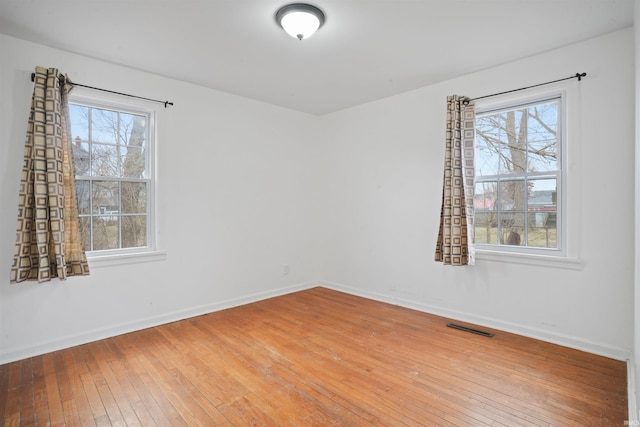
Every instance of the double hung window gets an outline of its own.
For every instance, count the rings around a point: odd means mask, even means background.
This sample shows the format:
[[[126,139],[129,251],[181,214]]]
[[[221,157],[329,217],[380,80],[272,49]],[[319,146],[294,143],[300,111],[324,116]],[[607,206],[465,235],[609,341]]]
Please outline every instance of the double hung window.
[[[153,210],[152,196],[154,187],[153,172],[154,112],[113,103],[95,102],[90,99],[72,97],[69,106],[71,129],[71,137],[82,239],[85,250],[92,254],[118,254],[154,250]]]
[[[474,225],[475,241],[478,249],[493,249],[522,252],[541,253],[562,250],[563,180],[562,120],[563,98],[558,96],[518,105],[510,105],[486,111],[476,111],[475,160]]]

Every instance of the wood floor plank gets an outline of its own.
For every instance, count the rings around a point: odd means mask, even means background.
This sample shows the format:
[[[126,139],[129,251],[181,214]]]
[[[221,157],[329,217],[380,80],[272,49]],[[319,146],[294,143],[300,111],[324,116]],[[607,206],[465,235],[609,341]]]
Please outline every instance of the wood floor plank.
[[[270,372],[270,367],[273,362],[270,357],[265,357],[267,353],[262,354],[256,350],[255,346],[239,339],[232,324],[225,326],[225,333],[221,334],[217,331],[207,327],[200,333],[203,339],[209,339],[208,345],[227,349],[224,360],[224,366],[232,367],[232,371],[237,379],[246,390],[245,394],[235,401],[243,400],[246,395],[253,393],[261,393],[269,389],[269,402],[273,408],[280,410],[287,410],[289,417],[296,420],[317,409],[312,406],[316,403],[309,400],[300,395],[300,390],[289,384],[285,385],[277,381]]]
[[[155,331],[157,335],[149,337],[156,350],[153,354],[158,357],[163,366],[174,376],[176,381],[191,394],[191,396],[197,399],[201,407],[205,409],[211,414],[217,417],[218,413],[214,408],[226,401],[218,394],[218,389],[211,386],[211,382],[203,383],[200,387],[196,387],[190,379],[197,376],[201,371],[194,369],[192,364],[185,360],[185,355],[178,350],[159,331]]]
[[[132,402],[132,406],[135,413],[141,425],[145,427],[154,427],[158,425],[152,415],[142,401],[138,400]]]
[[[161,380],[157,381],[147,370],[145,366],[146,362],[140,352],[143,348],[144,337],[148,331],[142,331],[139,335],[137,333],[135,350],[127,360],[131,368],[131,374],[139,379],[138,393],[145,397],[145,405],[150,411],[157,423],[161,425],[184,426],[188,426],[187,422],[175,408],[170,398],[172,394],[172,390],[163,388]]]
[[[233,425],[269,426],[278,426],[279,424],[274,420],[261,408],[256,406],[252,400],[248,398],[252,394],[249,394],[231,402],[220,405],[220,409],[226,418],[231,421]]]
[[[190,402],[189,406],[189,412],[193,414],[198,421],[208,425],[219,424],[227,421],[216,408],[216,402],[218,405],[222,402],[217,395],[212,396],[204,386],[202,381],[194,381],[191,376],[185,375],[189,373],[176,354],[172,352],[170,347],[155,328],[153,334],[149,336],[149,340],[153,344],[153,348],[145,352],[145,357],[154,364],[153,366],[158,368],[162,366],[166,373],[170,374],[169,380],[175,389],[181,391],[185,397],[185,401]]]
[[[75,400],[73,387],[74,383],[69,375],[69,370],[63,352],[55,352],[53,355],[53,366],[58,388],[59,396],[62,406],[62,413],[64,420],[65,426],[75,426],[82,425],[79,415]]]
[[[189,390],[186,388],[176,379],[171,371],[160,367],[162,363],[148,350],[143,350],[143,354],[139,355],[139,360],[143,364],[145,369],[163,391],[164,395],[187,425],[193,426],[198,425],[215,425],[215,421],[208,412],[203,409],[194,397],[189,394]]]
[[[492,339],[446,327],[448,319],[323,288],[315,288],[285,295],[0,366],[0,425],[190,426],[194,425],[329,426],[529,426],[621,426],[627,418],[626,363],[508,333],[482,328],[495,334]]]
[[[48,406],[50,422],[53,425],[64,425],[64,413],[62,405],[54,362],[55,353],[50,353],[43,356],[43,363]]]
[[[20,424],[24,426],[33,425],[35,424],[34,413],[34,395],[33,378],[32,361],[30,357],[21,361],[21,374],[20,397]]]
[[[34,417],[36,425],[50,425],[50,413],[48,404],[43,363],[45,354],[44,356],[32,358],[32,363],[34,386]]]
[[[129,426],[141,426],[139,419],[138,419],[132,406],[118,379],[113,372],[111,368],[112,357],[110,357],[111,351],[107,344],[108,340],[104,340],[95,343],[94,350],[92,354],[100,373],[100,377],[104,380],[103,391],[100,393],[103,401],[107,400],[112,401],[111,406],[112,415],[108,415],[113,425],[122,424]]]
[[[103,403],[91,372],[88,366],[91,345],[84,345],[70,349],[73,353],[77,369],[77,379],[82,387],[77,390],[77,394],[84,394],[84,398],[89,405],[90,413],[96,425],[103,424],[105,419],[108,419],[107,411]],[[89,414],[84,415],[86,418]]]
[[[166,426],[171,425],[170,417],[175,417],[172,407],[168,407],[164,410],[160,406],[163,402],[158,403],[149,389],[143,380],[147,379],[146,372],[139,367],[135,358],[137,351],[137,346],[132,343],[138,341],[129,334],[114,338],[114,343],[126,354],[130,354],[126,358],[111,362],[116,366],[119,373],[119,378],[123,381],[129,381],[133,391],[129,390],[129,394],[135,392],[132,405],[138,417],[141,421],[150,417],[154,423],[146,423],[142,425],[151,425]],[[148,379],[147,381],[153,389],[157,386]]]
[[[15,425],[19,425],[21,421],[21,385],[22,375],[21,362],[15,362],[7,366],[7,379],[6,383],[7,391],[7,395],[3,398],[4,402],[4,407],[5,417]]]
[[[86,351],[84,354],[84,360],[89,372],[91,379],[101,401],[111,425],[118,426],[124,426],[128,425],[125,414],[134,414],[131,406],[123,399],[123,412],[117,402],[117,398],[112,391],[111,385],[116,388],[115,393],[121,393],[118,387],[119,385],[115,379],[113,384],[109,384],[107,378],[111,372],[108,367],[109,355],[104,353],[103,348],[105,346],[104,341],[99,341],[90,346],[86,347]],[[134,415],[132,421],[136,420]]]
[[[71,400],[66,400],[62,402],[63,411],[65,420],[65,426],[69,427],[70,426],[82,426],[82,422],[80,420],[77,408],[74,399],[69,399]]]
[[[210,401],[217,406],[223,403],[233,401],[247,393],[247,390],[231,374],[231,369],[220,369],[219,365],[223,365],[222,360],[218,353],[209,350],[200,345],[192,339],[191,333],[194,329],[189,329],[190,337],[186,338],[178,333],[171,331],[171,325],[167,328],[163,328],[159,331],[163,336],[165,340],[168,344],[167,347],[172,346],[179,355],[183,372],[188,372],[191,378],[208,378],[206,382],[199,381],[198,384],[201,384],[202,390]],[[211,363],[211,359],[219,361],[218,363]]]
[[[83,368],[83,364],[75,358],[73,349],[69,349],[71,350],[59,352],[62,354],[66,369],[70,388],[72,392],[73,406],[67,404],[66,408],[70,410],[75,410],[81,426],[95,426],[95,422],[91,408],[81,380],[80,373]]]

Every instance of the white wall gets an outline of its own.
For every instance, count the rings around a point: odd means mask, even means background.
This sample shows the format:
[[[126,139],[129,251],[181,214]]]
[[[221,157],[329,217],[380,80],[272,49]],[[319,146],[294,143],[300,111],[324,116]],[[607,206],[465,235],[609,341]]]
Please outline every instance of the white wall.
[[[306,287],[319,276],[316,247],[317,200],[310,196],[318,188],[316,117],[70,54],[0,35],[0,210],[0,363],[114,334]],[[39,284],[32,282],[9,286],[8,279],[15,238],[17,196],[32,87],[30,76],[36,65],[58,68],[77,82],[153,98],[172,100],[176,106],[166,109],[159,107],[157,148],[159,248],[167,252],[166,260],[141,264],[94,268],[90,277]],[[283,276],[284,264],[290,265],[290,275]]]
[[[323,138],[325,142],[329,201],[324,212],[329,222],[325,239],[324,280],[334,287],[359,294],[557,342],[622,359],[628,359],[633,340],[634,162],[633,29],[628,29],[582,43],[322,117]],[[570,170],[575,187],[570,207],[579,223],[570,224],[577,230],[580,245],[574,245],[574,254],[582,259],[582,270],[576,270],[481,260],[472,268],[447,267],[433,261],[439,221],[444,151],[446,95],[456,94],[476,97],[569,76],[585,71],[589,74],[580,84],[574,79],[568,106],[574,118],[568,141],[572,154]]]

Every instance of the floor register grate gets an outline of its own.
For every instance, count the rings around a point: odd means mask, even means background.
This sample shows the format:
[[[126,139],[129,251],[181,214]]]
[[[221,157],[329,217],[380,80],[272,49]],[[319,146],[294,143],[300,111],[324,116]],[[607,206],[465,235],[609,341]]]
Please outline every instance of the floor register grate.
[[[453,323],[448,323],[447,326],[456,329],[472,333],[490,338],[494,336],[494,334],[476,329],[457,324]]]

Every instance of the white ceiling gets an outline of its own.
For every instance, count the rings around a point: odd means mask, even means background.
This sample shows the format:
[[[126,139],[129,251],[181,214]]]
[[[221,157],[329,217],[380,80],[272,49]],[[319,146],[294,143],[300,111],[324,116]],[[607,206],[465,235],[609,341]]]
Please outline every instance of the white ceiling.
[[[319,115],[411,90],[610,32],[633,25],[634,0],[312,0],[326,15],[326,23],[312,38],[300,41],[289,36],[275,23],[274,14],[287,0],[0,0],[0,33],[285,107]],[[568,75],[581,70],[567,70]]]

